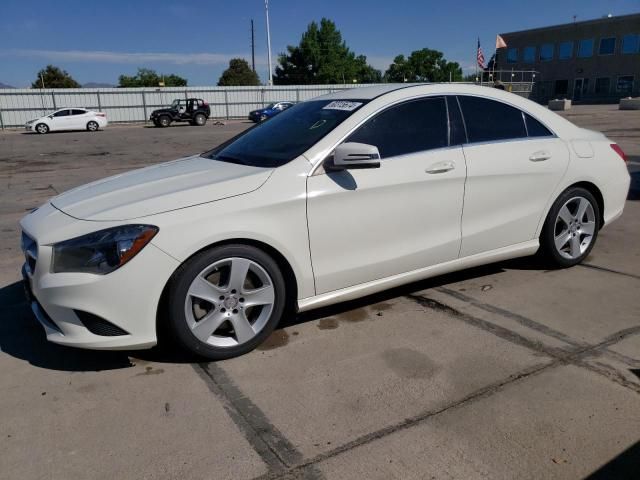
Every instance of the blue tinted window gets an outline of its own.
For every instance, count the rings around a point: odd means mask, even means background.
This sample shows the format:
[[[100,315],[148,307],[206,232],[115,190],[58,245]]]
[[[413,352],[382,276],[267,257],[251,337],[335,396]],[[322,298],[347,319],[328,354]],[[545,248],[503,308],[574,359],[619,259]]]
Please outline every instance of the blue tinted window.
[[[203,155],[214,160],[260,167],[274,168],[285,164],[303,153],[315,144],[364,104],[367,100],[313,100],[300,103],[290,108],[266,121],[260,123]]]
[[[609,38],[603,38],[600,40],[599,51],[599,55],[610,55],[614,53],[616,40],[614,36]]]
[[[634,76],[619,76],[617,81],[616,90],[617,92],[622,93],[630,94],[633,90]]]
[[[521,111],[506,104],[484,98],[468,96],[458,96],[464,118],[469,142],[480,142],[527,137],[526,129]]]
[[[559,59],[569,59],[572,57],[573,53],[573,42],[571,41],[567,41],[569,42],[564,42],[560,43],[559,48]]]
[[[631,54],[640,52],[640,35],[636,34],[632,34],[623,36],[622,49],[622,54]]]
[[[579,42],[578,53],[577,57],[591,57],[593,53],[593,43],[594,43],[593,39],[584,39]]]
[[[516,63],[518,60],[518,49],[516,48],[509,48],[507,51],[507,63]]]
[[[554,44],[545,44],[541,46],[540,51],[540,60],[543,61],[549,61],[553,59],[554,48]]]
[[[536,47],[530,47],[532,46],[528,47],[525,47],[523,53],[523,59],[524,63],[534,63],[535,61]]]
[[[389,108],[366,122],[347,138],[346,142],[355,142],[378,146],[381,158],[388,158],[448,146],[447,129],[447,112],[444,98],[431,97],[403,103]]]

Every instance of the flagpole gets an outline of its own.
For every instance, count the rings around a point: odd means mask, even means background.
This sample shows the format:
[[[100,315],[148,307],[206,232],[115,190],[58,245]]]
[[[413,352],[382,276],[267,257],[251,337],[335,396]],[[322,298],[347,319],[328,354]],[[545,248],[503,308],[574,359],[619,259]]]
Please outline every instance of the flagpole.
[[[478,54],[480,42],[478,37],[476,53],[475,60],[475,81],[477,84],[478,80]]]

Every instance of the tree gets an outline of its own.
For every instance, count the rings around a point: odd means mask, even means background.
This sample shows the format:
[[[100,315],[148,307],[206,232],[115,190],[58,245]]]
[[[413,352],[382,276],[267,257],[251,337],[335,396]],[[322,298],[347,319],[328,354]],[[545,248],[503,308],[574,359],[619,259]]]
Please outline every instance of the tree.
[[[385,79],[390,82],[442,82],[451,80],[458,81],[462,79],[462,70],[457,62],[448,62],[444,57],[443,53],[436,50],[432,50],[424,47],[423,49],[414,51],[406,58],[402,55],[398,55],[385,73]]]
[[[119,87],[158,87],[162,81],[164,81],[164,85],[170,87],[187,86],[187,80],[177,75],[173,74],[166,75],[164,74],[158,74],[155,70],[144,68],[138,68],[137,74],[133,76],[119,75]]]
[[[315,22],[309,24],[307,30],[302,36],[298,46],[287,46],[287,52],[279,56],[279,65],[276,69],[274,81],[277,84],[330,84],[358,82],[359,83],[381,81],[381,73],[368,64],[364,55],[357,56],[348,48],[334,22],[323,17],[319,25]]]
[[[218,86],[255,86],[260,85],[260,81],[258,75],[250,68],[248,63],[246,60],[239,58],[234,58],[229,61],[229,66],[222,74],[218,82]]]
[[[44,69],[40,70],[37,75],[37,79],[32,84],[32,88],[43,88],[43,81],[44,83],[44,88],[80,88],[81,86],[78,82],[73,79],[68,72],[52,65],[47,65]]]

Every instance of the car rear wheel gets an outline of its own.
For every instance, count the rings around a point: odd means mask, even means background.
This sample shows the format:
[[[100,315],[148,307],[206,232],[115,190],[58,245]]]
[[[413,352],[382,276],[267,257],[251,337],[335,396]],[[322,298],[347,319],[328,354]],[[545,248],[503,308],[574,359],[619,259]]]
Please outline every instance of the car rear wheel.
[[[37,124],[35,128],[36,132],[40,134],[45,134],[49,132],[49,128],[46,124],[42,123],[38,124]]]
[[[164,115],[158,119],[158,123],[160,127],[167,127],[170,125],[171,121],[171,120],[168,116]]]
[[[206,123],[207,119],[205,115],[203,114],[196,114],[195,118],[194,119],[194,125],[199,126],[204,126]]]
[[[169,326],[181,346],[196,354],[212,360],[222,360],[247,353],[263,342],[276,326],[282,316],[285,305],[285,284],[283,276],[275,261],[264,252],[254,247],[245,245],[226,245],[202,252],[185,263],[175,274],[170,284],[168,299]]]
[[[540,239],[542,252],[548,260],[552,261],[557,267],[570,267],[581,262],[588,256],[595,244],[601,222],[601,213],[595,197],[587,189],[575,187],[567,190],[555,201],[546,219]]]
[[[99,126],[97,122],[93,121],[89,121],[86,127],[88,131],[94,132],[98,130],[99,128]]]

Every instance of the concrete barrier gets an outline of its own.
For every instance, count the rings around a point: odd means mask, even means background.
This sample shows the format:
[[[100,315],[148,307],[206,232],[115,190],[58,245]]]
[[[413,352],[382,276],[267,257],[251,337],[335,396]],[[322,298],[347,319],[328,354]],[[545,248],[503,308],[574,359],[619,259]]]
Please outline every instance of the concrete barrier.
[[[619,108],[619,110],[640,110],[640,97],[633,98],[631,97],[627,97],[629,98],[624,98],[620,99]]]
[[[549,101],[548,106],[549,109],[555,111],[562,111],[570,109],[572,105],[571,100],[567,99],[555,99]]]

